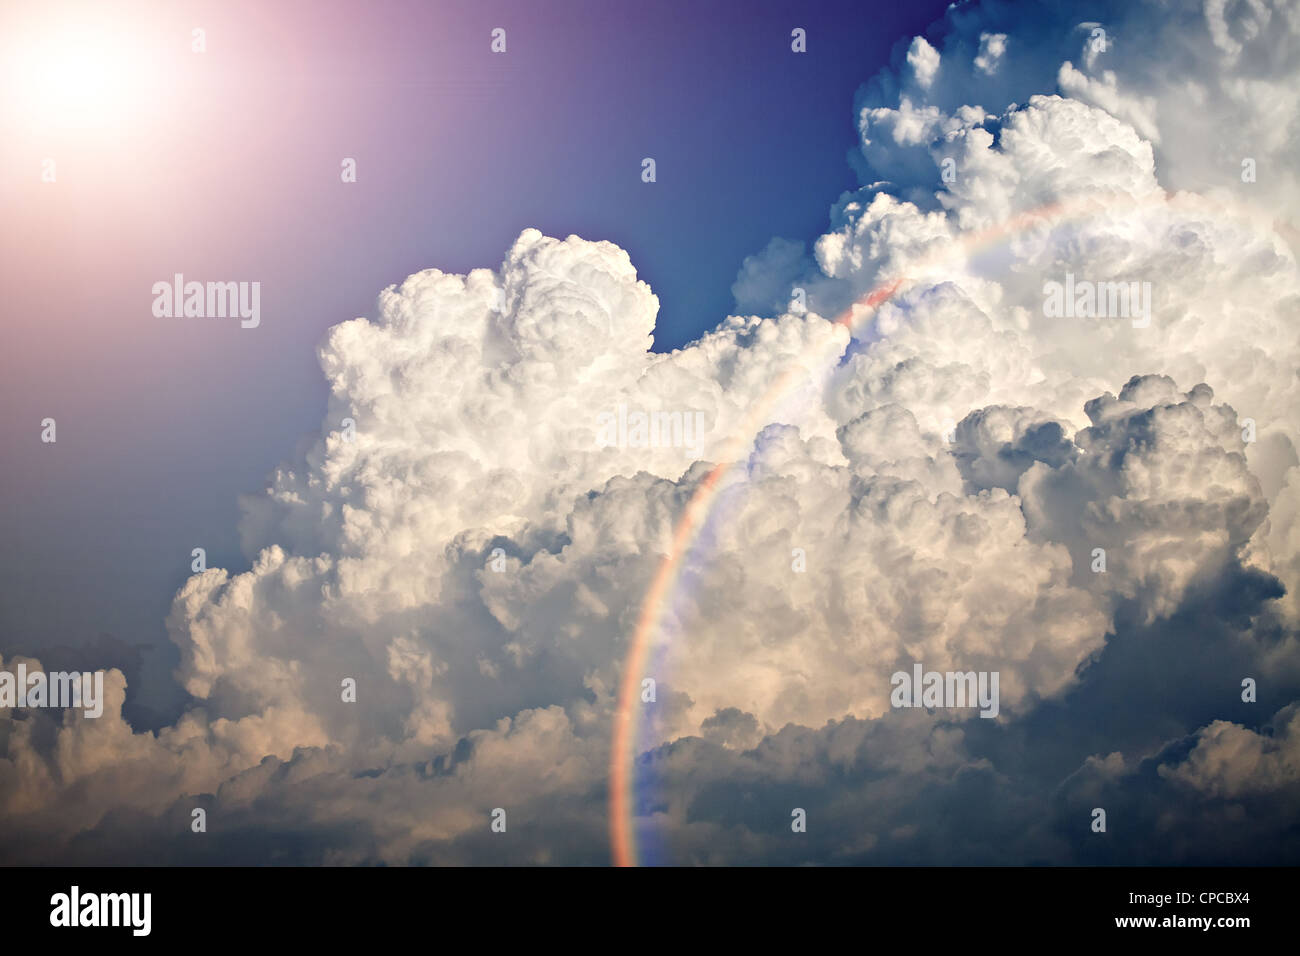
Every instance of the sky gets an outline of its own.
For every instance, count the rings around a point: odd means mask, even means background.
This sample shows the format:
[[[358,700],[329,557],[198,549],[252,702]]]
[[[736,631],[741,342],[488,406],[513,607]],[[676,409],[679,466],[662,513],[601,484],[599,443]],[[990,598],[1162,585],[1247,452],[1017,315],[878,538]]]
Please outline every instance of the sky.
[[[0,648],[4,668],[106,670],[104,714],[0,707],[0,857],[4,862],[679,864],[1295,863],[1300,852],[1300,522],[1300,277],[1297,273],[1300,9],[1295,3],[654,4],[406,4],[382,3],[7,6],[0,27],[7,82],[0,114],[4,305]],[[186,280],[260,283],[260,321],[157,314],[155,284]],[[898,693],[914,670],[997,676],[995,707],[978,709]]]
[[[328,3],[130,3],[118,14],[93,13],[98,3],[5,6],[7,75],[38,84],[53,67],[33,68],[34,54],[80,58],[93,85],[122,61],[145,64],[124,92],[136,101],[115,110],[65,94],[51,121],[17,92],[6,98],[2,191],[8,219],[22,224],[0,238],[11,345],[0,358],[6,446],[30,439],[33,420],[60,418],[79,451],[39,462],[17,455],[3,473],[4,508],[0,629],[10,653],[111,642],[137,647],[150,675],[133,714],[151,726],[185,704],[169,674],[178,660],[163,625],[172,595],[189,573],[191,549],[204,546],[216,566],[247,567],[236,533],[239,495],[259,491],[288,448],[319,428],[326,392],[313,352],[331,325],[372,312],[377,291],[429,265],[456,271],[499,265],[504,250],[525,226],[619,243],[661,298],[654,348],[676,349],[713,327],[730,306],[739,263],[775,235],[812,235],[842,190],[854,133],[850,110],[855,82],[886,63],[892,45],[942,12],[940,2],[877,11],[855,4],[656,4],[644,9],[593,2],[528,4],[381,2],[370,8]],[[160,324],[149,309],[152,283],[175,274],[247,276],[261,282],[266,319],[254,335],[223,326]],[[810,55],[791,57],[788,21],[811,31]],[[491,28],[514,25],[503,57],[490,55]],[[653,190],[640,181],[646,155],[659,164]],[[56,185],[40,181],[45,158],[56,158]],[[356,183],[340,182],[345,157],[357,161]],[[193,28],[205,29],[206,52],[191,52]]]

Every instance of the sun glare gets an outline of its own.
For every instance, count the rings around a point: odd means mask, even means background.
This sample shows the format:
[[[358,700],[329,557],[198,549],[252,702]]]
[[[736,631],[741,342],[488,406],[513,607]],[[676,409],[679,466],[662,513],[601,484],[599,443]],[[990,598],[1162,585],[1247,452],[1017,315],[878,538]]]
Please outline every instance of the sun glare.
[[[107,19],[82,16],[53,21],[36,20],[11,34],[4,43],[4,58],[8,69],[4,94],[16,119],[30,132],[90,130],[121,127],[148,103],[154,84],[150,84],[150,53],[139,35]]]

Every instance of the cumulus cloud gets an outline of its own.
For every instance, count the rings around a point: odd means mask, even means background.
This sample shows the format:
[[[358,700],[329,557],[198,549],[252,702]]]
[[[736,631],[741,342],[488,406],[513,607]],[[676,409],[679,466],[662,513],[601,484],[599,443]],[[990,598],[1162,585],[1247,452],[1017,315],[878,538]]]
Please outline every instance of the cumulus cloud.
[[[1250,860],[1251,843],[1221,836],[1223,800],[1264,800],[1249,837],[1286,829],[1295,804],[1300,462],[1300,278],[1284,222],[1296,212],[1296,8],[1289,5],[1208,3],[1194,15],[1159,4],[1109,6],[1099,28],[1044,6],[1033,19],[999,2],[959,7],[857,95],[862,185],[835,204],[826,233],[807,246],[779,239],[745,262],[734,289],[742,313],[670,355],[649,352],[658,301],[618,246],[524,230],[497,267],[455,276],[430,268],[381,293],[375,317],[336,325],[319,352],[331,392],[323,436],[243,503],[247,571],[209,569],[185,582],[167,620],[192,708],[159,733],[135,733],[122,716],[126,678],[110,671],[104,717],[1,712],[0,800],[10,824],[0,839],[6,859],[120,860],[147,842],[174,862],[604,862],[610,736],[619,677],[644,598],[688,502],[740,439],[740,460],[721,477],[710,521],[688,555],[651,657],[659,695],[645,710],[637,826],[672,858],[700,862],[1150,862],[1151,846],[1166,846],[1165,862]],[[932,670],[999,672],[1002,716],[890,708],[890,675],[916,662]],[[1110,315],[1048,316],[1043,285],[1071,276],[1090,283],[1151,283],[1149,324]],[[1152,825],[1115,843],[1087,839],[1086,814],[1098,804]],[[188,829],[196,805],[227,838],[196,847]],[[787,824],[794,805],[825,821],[794,843]],[[873,312],[859,305],[869,291],[903,279],[897,294]],[[1209,842],[1160,843],[1170,818]],[[512,841],[490,838],[492,808],[508,809]],[[1259,703],[1240,699],[1242,676],[1260,679]],[[806,289],[808,312],[789,311],[793,287]],[[1268,174],[1241,182],[1242,157]]]
[[[1227,721],[1215,721],[1197,733],[1195,745],[1182,764],[1159,766],[1160,774],[1203,792],[1218,796],[1233,797],[1295,788],[1300,781],[1300,707],[1292,704],[1277,716],[1277,732],[1269,737]]]

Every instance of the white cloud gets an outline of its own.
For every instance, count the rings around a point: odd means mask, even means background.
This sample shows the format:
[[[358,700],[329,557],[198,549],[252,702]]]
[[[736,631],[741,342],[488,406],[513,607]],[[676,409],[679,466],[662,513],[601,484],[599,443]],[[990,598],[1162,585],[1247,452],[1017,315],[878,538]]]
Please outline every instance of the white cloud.
[[[1276,734],[1266,736],[1231,722],[1218,720],[1197,732],[1195,745],[1182,764],[1160,765],[1160,775],[1214,796],[1233,798],[1294,787],[1300,783],[1300,707],[1292,705],[1276,716]]]
[[[724,478],[718,508],[674,598],[654,661],[662,704],[649,719],[645,747],[696,736],[740,761],[784,760],[785,725],[829,728],[812,749],[869,736],[878,765],[931,782],[999,772],[964,751],[963,713],[923,727],[888,711],[889,673],[903,666],[1000,672],[1003,725],[1066,697],[1134,607],[1144,627],[1169,619],[1199,587],[1249,562],[1288,585],[1286,627],[1295,628],[1300,546],[1296,523],[1300,289],[1293,252],[1260,208],[1292,214],[1298,196],[1287,153],[1294,146],[1295,10],[1254,5],[1247,13],[1209,5],[1205,19],[1170,17],[1162,6],[1121,7],[1107,52],[1080,59],[1078,24],[1058,19],[1018,27],[1004,8],[953,11],[945,42],[912,41],[900,75],[880,77],[858,97],[863,161],[875,185],[844,196],[811,253],[781,241],[746,262],[735,295],[779,314],[729,317],[689,347],[666,355],[648,352],[658,301],[616,245],[523,232],[497,270],[419,272],[380,295],[377,316],[335,326],[319,356],[332,390],[323,439],[275,473],[268,494],[247,500],[241,534],[251,569],[197,574],[177,593],[168,624],[195,709],[161,734],[135,734],[121,719],[124,680],[110,678],[104,718],[12,721],[0,790],[9,817],[65,840],[122,806],[159,820],[204,793],[255,822],[268,803],[328,830],[366,819],[374,844],[323,835],[330,861],[457,859],[497,805],[529,813],[557,794],[598,805],[605,779],[614,691],[643,597],[688,500],[754,410],[770,409],[746,439],[747,462]],[[1231,790],[1247,757],[1286,784],[1295,768],[1247,730],[1215,723],[1175,776],[1209,793]],[[1152,322],[1045,316],[1043,284],[1068,272],[1095,282],[1151,282]],[[601,446],[599,414],[618,407],[704,414],[702,449]],[[1271,176],[1252,193],[1233,177],[1232,150],[1190,150],[1196,136],[1241,140]],[[826,318],[900,276],[910,282],[853,333]],[[859,842],[864,853],[914,834],[917,822],[897,820]],[[1268,449],[1245,447],[1240,417],[1257,419]],[[785,314],[793,284],[808,288],[810,315]],[[769,407],[771,388],[793,369],[791,388]],[[1107,549],[1107,574],[1089,570],[1094,547]],[[1028,215],[1018,228],[990,244],[984,234]],[[956,182],[939,181],[942,158],[956,159]],[[345,677],[357,679],[357,703],[340,698]],[[807,571],[791,569],[792,549],[805,550]],[[1094,763],[1122,775],[1124,755]]]

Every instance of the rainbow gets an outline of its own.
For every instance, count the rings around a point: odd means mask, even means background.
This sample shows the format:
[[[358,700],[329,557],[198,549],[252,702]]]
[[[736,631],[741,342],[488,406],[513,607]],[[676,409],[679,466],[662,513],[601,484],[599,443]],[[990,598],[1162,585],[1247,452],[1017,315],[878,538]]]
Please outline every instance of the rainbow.
[[[725,445],[721,459],[698,485],[675,526],[669,550],[662,559],[645,596],[623,666],[614,721],[610,759],[609,822],[613,865],[636,866],[639,862],[633,802],[635,752],[634,745],[640,725],[639,687],[650,651],[686,563],[714,509],[724,476],[745,458],[757,432],[770,421],[769,412],[800,382],[804,362],[792,361],[747,415]],[[972,232],[946,245],[911,271],[920,275],[901,275],[882,282],[847,307],[833,322],[852,331],[901,291],[925,280],[932,268],[957,255],[964,258],[1005,241],[1035,226],[1054,229],[1069,221],[1084,220],[1105,211],[1135,211],[1157,206],[1184,205],[1210,206],[1221,215],[1225,210],[1258,223],[1262,215],[1237,203],[1221,199],[1211,201],[1197,194],[1156,192],[1139,200],[1125,194],[1106,199],[1094,196],[1071,202],[1050,203],[1020,214],[989,228]],[[1298,235],[1290,224],[1273,222],[1273,228],[1287,236]]]

